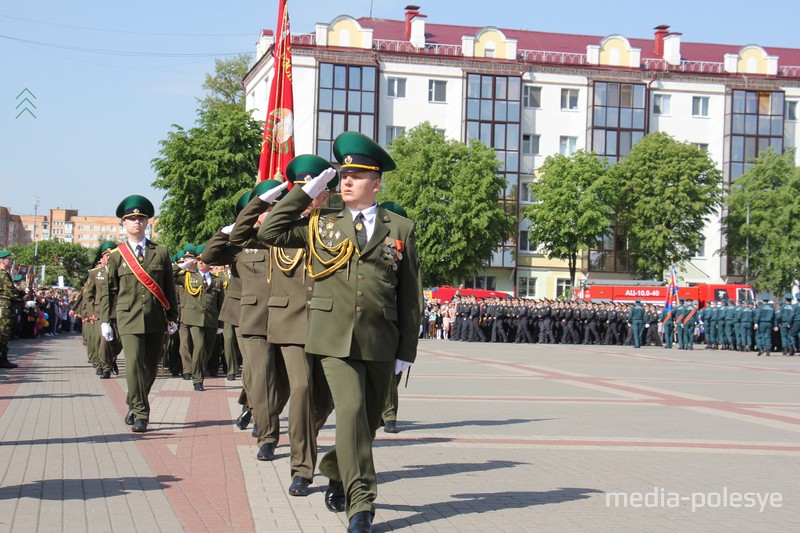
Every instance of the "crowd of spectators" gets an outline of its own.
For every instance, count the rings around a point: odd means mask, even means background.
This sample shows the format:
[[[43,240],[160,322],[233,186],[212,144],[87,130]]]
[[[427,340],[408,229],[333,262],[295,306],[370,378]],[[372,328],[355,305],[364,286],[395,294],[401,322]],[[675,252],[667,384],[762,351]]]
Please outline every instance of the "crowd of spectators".
[[[81,317],[71,310],[80,292],[72,289],[42,287],[32,292],[28,290],[24,283],[17,283],[17,288],[25,295],[22,302],[12,309],[15,315],[12,339],[19,338],[53,337],[60,334],[81,332]]]

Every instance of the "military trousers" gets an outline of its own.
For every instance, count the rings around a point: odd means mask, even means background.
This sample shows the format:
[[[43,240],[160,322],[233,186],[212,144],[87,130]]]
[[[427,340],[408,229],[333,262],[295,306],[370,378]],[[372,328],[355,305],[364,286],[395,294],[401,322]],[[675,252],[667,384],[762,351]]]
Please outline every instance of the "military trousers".
[[[779,330],[780,332],[782,349],[785,351],[794,348],[794,340],[790,334],[791,329],[790,328],[791,324],[787,323],[781,323],[779,326]]]
[[[642,337],[643,324],[643,320],[633,320],[632,323],[633,336],[633,340],[634,346],[638,348],[641,347]]]
[[[84,324],[84,334],[86,341],[88,360],[92,365],[96,367],[100,365],[99,352],[99,345],[101,337],[100,334],[100,323],[97,321],[94,322],[88,321]]]
[[[188,374],[192,373],[192,354],[193,350],[191,334],[187,325],[181,322],[179,327],[180,353],[182,364],[182,374]]]
[[[771,351],[772,345],[772,336],[773,328],[771,322],[758,323],[758,328],[756,331],[756,344],[759,349],[767,352]]]
[[[238,373],[239,361],[241,354],[239,347],[236,331],[238,327],[226,322],[223,328],[223,336],[225,359],[226,357],[227,372],[228,376],[234,376]]]
[[[664,344],[665,348],[671,349],[673,344],[674,330],[674,322],[667,320],[669,321],[664,322],[663,326]]]
[[[100,334],[99,339],[99,360],[102,370],[110,372],[118,356],[122,350],[122,346],[116,325],[116,321],[111,320],[110,325],[114,334],[112,341],[106,341]]]
[[[346,499],[346,512],[348,519],[360,511],[375,512],[374,500],[377,496],[377,478],[373,462],[372,443],[380,421],[386,395],[392,379],[394,361],[380,362],[321,356],[323,368],[331,391],[336,412],[335,446],[324,455],[320,462],[320,472],[331,480],[343,482]]]
[[[393,374],[388,388],[383,410],[382,417],[383,421],[397,421],[397,414],[399,406],[399,385],[402,379],[402,373],[398,374]]]
[[[126,403],[133,412],[136,419],[148,420],[150,412],[149,394],[152,386],[155,381],[159,362],[164,350],[165,332],[158,333],[134,334],[124,334],[120,336],[124,353],[126,382],[128,389]]]
[[[243,337],[243,345],[247,360],[246,364],[250,367],[248,380],[247,401],[252,411],[254,421],[257,427],[257,443],[259,447],[267,443],[278,444],[280,432],[279,416],[288,398],[288,386],[285,368],[282,358],[277,358],[275,347],[267,341],[267,336],[248,336]],[[282,391],[279,395],[278,386],[282,387]]]
[[[333,409],[333,403],[319,358],[306,353],[302,345],[274,345],[275,350],[281,357],[285,366],[289,387],[288,436],[290,443],[290,461],[291,477],[300,476],[312,482],[317,459],[317,447],[316,442],[318,434]]]
[[[204,372],[214,346],[217,327],[188,326],[188,331],[191,338],[191,359],[189,368],[191,371],[193,384],[202,383],[204,379]],[[184,364],[184,373],[188,373],[187,368]]]

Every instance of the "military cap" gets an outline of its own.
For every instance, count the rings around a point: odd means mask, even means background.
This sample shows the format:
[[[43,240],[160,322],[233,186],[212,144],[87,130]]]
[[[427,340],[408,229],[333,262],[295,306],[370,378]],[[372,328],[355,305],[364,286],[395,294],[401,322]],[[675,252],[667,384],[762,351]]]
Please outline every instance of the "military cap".
[[[334,156],[341,165],[339,170],[343,172],[374,171],[379,173],[396,169],[396,163],[386,151],[370,138],[358,132],[348,131],[339,135],[334,142],[333,149]]]
[[[391,201],[387,201],[380,204],[379,207],[387,210],[392,212],[405,218],[409,218],[409,216],[404,208],[399,204],[395,202]]]
[[[685,299],[683,298],[679,298],[679,302],[685,302]]]
[[[11,256],[11,252],[10,252],[6,250],[2,250],[4,251],[0,251],[0,259],[6,258]]]
[[[784,298],[787,300],[791,300],[793,298],[791,293],[787,292],[786,294],[785,292]]]
[[[235,208],[235,214],[237,217],[244,208],[249,201],[250,197],[250,191],[245,191],[240,197],[237,202]]]
[[[249,197],[249,201],[258,196],[282,184],[281,182],[272,179],[268,179],[262,181],[256,185],[250,193]],[[282,198],[289,192],[287,190],[283,190],[278,200]]]
[[[202,253],[205,249],[206,248],[205,244],[197,245],[194,249],[194,254],[196,258],[200,259]]]
[[[635,303],[642,303],[642,300],[639,298],[638,297],[635,301]]]
[[[95,264],[99,261],[103,254],[107,252],[118,247],[117,243],[110,241],[104,241],[99,247],[95,259]]]
[[[761,296],[761,300],[764,301],[769,301],[769,295],[765,293],[764,292]]]
[[[118,206],[116,212],[116,217],[123,219],[132,216],[138,216],[143,215],[148,218],[152,218],[155,211],[152,203],[146,198],[140,195],[131,195],[122,200]]]
[[[194,257],[196,256],[195,247],[193,244],[187,244],[183,246],[181,258],[182,257]]]
[[[286,168],[286,178],[293,184],[305,184],[309,179],[318,175],[328,168],[334,168],[331,164],[321,157],[310,154],[305,154],[293,158],[288,164]],[[339,181],[338,173],[327,185],[328,189],[335,189]]]
[[[18,282],[23,280],[23,276],[20,274],[16,274],[18,275],[13,276],[12,281],[14,282]]]

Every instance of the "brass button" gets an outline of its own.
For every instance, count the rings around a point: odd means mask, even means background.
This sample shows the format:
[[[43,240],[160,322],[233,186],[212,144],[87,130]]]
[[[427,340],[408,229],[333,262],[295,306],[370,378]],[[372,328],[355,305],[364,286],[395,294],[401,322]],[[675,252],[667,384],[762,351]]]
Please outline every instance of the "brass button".
[[[357,264],[359,265],[363,265],[364,261],[362,260],[358,260]]]
[[[307,291],[310,292],[313,290],[313,287],[309,287],[311,286],[307,287]]]
[[[356,312],[360,313],[362,310],[363,309],[359,306],[360,307],[356,307]]]
[[[360,290],[356,293],[359,297],[363,296],[363,291]]]
[[[364,276],[360,274],[357,276],[357,280],[361,281],[362,280],[364,279]]]

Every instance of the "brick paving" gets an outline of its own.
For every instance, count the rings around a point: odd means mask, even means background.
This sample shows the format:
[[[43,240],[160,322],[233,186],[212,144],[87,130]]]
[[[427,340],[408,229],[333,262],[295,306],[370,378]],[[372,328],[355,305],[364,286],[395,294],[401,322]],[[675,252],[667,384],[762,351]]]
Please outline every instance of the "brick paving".
[[[797,531],[800,512],[800,357],[756,357],[752,354],[703,350],[683,351],[652,348],[478,344],[430,340],[421,342],[418,363],[412,367],[408,388],[401,389],[398,435],[378,434],[374,455],[380,479],[375,531]],[[0,531],[165,531],[320,532],[345,530],[345,516],[328,512],[322,499],[327,479],[318,477],[308,498],[291,498],[286,491],[290,482],[286,435],[272,463],[257,462],[254,438],[233,426],[241,382],[207,378],[205,392],[194,392],[189,381],[159,376],[153,389],[151,422],[145,435],[133,435],[124,423],[125,374],[101,381],[88,364],[79,336],[62,335],[52,338],[11,342],[11,357],[20,368],[0,372]],[[335,419],[333,415],[319,437],[321,453],[333,442]]]

